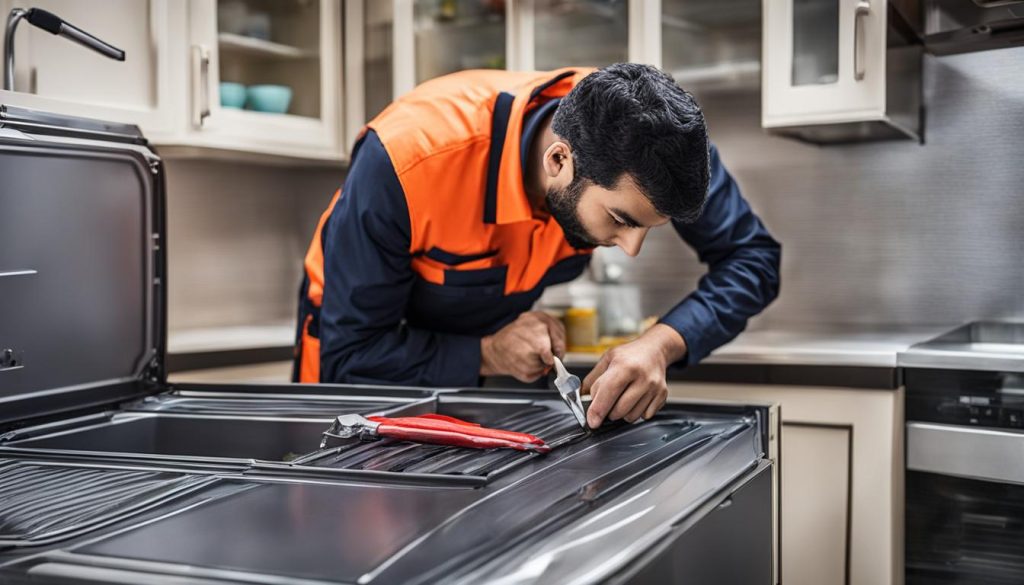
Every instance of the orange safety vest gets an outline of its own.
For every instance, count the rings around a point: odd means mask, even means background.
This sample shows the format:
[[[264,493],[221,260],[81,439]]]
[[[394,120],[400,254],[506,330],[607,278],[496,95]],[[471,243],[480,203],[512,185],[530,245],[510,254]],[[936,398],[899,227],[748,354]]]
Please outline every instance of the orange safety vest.
[[[362,130],[373,129],[386,149],[405,195],[411,223],[411,266],[421,280],[446,286],[446,273],[506,267],[504,295],[533,291],[552,282],[549,273],[554,266],[576,256],[580,268],[560,282],[578,275],[591,251],[574,249],[566,241],[559,225],[551,218],[535,218],[524,188],[520,148],[524,115],[548,99],[565,96],[591,69],[572,68],[545,72],[513,72],[493,70],[462,71],[425,82],[390,105]],[[321,217],[304,260],[306,282],[303,287],[294,378],[305,383],[320,382],[320,344],[317,319],[324,293],[324,260],[321,239],[324,227],[342,192],[338,191]],[[448,258],[453,255],[461,259],[455,264]]]

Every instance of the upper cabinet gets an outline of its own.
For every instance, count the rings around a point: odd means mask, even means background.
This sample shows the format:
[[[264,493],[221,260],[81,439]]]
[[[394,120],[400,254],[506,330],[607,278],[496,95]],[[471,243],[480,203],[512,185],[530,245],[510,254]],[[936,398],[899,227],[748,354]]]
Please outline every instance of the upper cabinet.
[[[415,0],[413,4],[413,37],[415,57],[415,82],[419,83],[429,79],[459,70],[488,68],[506,69],[506,9],[505,0]]]
[[[190,0],[188,68],[190,94],[188,128],[180,141],[184,145],[243,150],[311,159],[337,159],[342,157],[341,35],[342,19],[339,0]]]
[[[628,3],[623,0],[533,0],[532,48],[534,69],[547,70],[570,66],[586,66],[599,67],[629,60],[629,24]]]
[[[127,53],[124,62],[115,61],[22,22],[15,36],[15,91],[0,94],[1,103],[67,114],[137,124],[164,155],[205,155],[213,151],[236,155],[260,154],[309,161],[338,162],[345,156],[342,110],[342,0],[108,0],[101,6],[79,0],[33,0],[30,5],[47,10]],[[15,2],[0,0],[0,7],[6,17]]]
[[[765,128],[819,143],[902,137],[920,138],[922,49],[896,3],[881,0],[763,0],[763,52],[762,121]]]
[[[177,32],[184,26],[185,10],[176,2],[169,0],[108,0],[99,11],[94,3],[77,0],[34,0],[30,3],[0,0],[0,11],[5,21],[13,8],[31,6],[51,12],[126,53],[125,62],[116,61],[21,21],[14,37],[15,60],[13,93],[3,93],[1,103],[85,117],[140,124],[151,138],[168,137],[175,133],[175,117],[179,105],[175,93],[183,80],[175,77],[171,63],[173,55],[182,51],[185,46]]]
[[[661,66],[685,89],[692,91],[734,90],[758,90],[760,86],[761,20],[761,4],[759,0],[661,0]]]

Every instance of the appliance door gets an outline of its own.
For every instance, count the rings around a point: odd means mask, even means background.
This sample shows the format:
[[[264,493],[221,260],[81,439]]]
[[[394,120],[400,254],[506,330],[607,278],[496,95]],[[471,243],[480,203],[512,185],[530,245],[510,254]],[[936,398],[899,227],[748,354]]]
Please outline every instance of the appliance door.
[[[1024,583],[1024,432],[913,422],[907,425],[906,529],[907,569],[906,581],[907,585],[981,583],[995,585]]]

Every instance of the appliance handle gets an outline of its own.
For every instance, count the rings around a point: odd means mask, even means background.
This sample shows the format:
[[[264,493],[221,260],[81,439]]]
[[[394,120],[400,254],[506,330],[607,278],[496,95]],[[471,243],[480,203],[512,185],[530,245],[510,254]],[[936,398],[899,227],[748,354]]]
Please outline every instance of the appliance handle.
[[[865,49],[861,41],[863,24],[863,20],[870,14],[871,6],[869,0],[859,0],[855,7],[854,18],[853,43],[853,56],[854,76],[856,81],[860,81],[864,79],[865,75],[864,60],[862,54]]]
[[[206,118],[210,116],[210,90],[209,83],[210,51],[206,45],[192,45],[192,124],[197,129],[201,129],[204,125]]]
[[[1024,432],[1008,430],[916,422],[910,422],[906,424],[907,469],[965,478],[1008,483],[1024,483]]]

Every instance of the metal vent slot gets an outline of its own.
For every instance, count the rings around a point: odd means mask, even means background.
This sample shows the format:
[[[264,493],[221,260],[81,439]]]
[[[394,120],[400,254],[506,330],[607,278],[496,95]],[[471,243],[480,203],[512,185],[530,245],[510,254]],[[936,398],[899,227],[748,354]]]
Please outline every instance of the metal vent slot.
[[[73,537],[94,528],[117,521],[164,503],[174,498],[191,492],[216,480],[208,476],[193,476],[174,472],[122,469],[105,469],[7,461],[2,461],[0,468],[0,548],[35,546]]]
[[[532,453],[503,449],[481,450],[418,444],[404,441],[381,440],[372,442],[355,442],[339,447],[337,451],[310,464],[318,466],[354,470],[427,474],[461,475],[485,477],[505,470],[536,456]],[[585,436],[570,413],[541,405],[535,405],[517,410],[514,414],[495,420],[490,426],[515,430],[539,436],[554,448]]]

